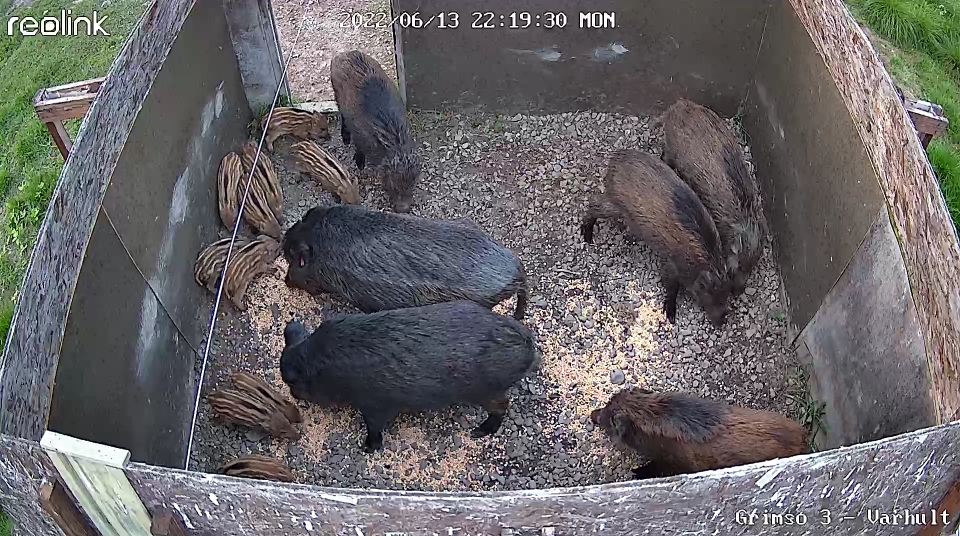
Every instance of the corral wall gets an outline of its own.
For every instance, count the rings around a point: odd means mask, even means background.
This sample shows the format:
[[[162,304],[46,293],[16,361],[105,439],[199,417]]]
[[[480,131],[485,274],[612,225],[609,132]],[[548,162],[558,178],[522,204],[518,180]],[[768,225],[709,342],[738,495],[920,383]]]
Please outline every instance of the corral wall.
[[[937,423],[921,329],[900,247],[896,240],[876,172],[853,120],[826,64],[788,0],[775,0],[771,6],[745,113],[754,161],[784,286],[792,334],[802,331],[799,342],[801,361],[811,366],[813,396],[826,404],[827,427],[820,444],[829,448],[882,438]]]
[[[0,431],[37,441],[48,426],[56,431],[129,449],[134,460],[182,467],[192,412],[198,354],[202,349],[210,311],[201,289],[193,282],[193,263],[201,246],[215,239],[220,228],[213,185],[221,157],[244,139],[254,106],[268,105],[276,93],[280,70],[271,7],[267,0],[229,0],[229,22],[224,3],[182,1],[151,4],[121,51],[87,116],[62,173],[31,260],[0,367]]]
[[[388,535],[425,536],[448,534],[532,536],[604,534],[609,536],[710,534],[764,536],[944,536],[955,534],[960,506],[960,448],[960,422],[849,448],[686,476],[572,488],[478,493],[436,493],[330,488],[249,480],[131,464],[126,469],[127,476],[150,513],[163,506],[179,513],[191,534],[214,536]],[[18,524],[19,536],[46,536],[59,533],[38,506],[37,491],[42,478],[56,475],[48,456],[33,443],[0,435],[0,503]],[[927,514],[928,526],[877,523],[877,514],[895,510]],[[949,511],[948,526],[930,524],[930,511]],[[750,512],[783,515],[778,518],[749,517]]]
[[[451,13],[457,13],[459,26],[441,28],[437,18],[429,27],[398,29],[404,57],[397,63],[409,107],[419,109],[481,109],[488,112],[545,114],[582,110],[635,113],[662,110],[680,95],[702,102],[728,115],[734,115],[752,79],[769,1],[665,0],[634,2],[627,0],[605,0],[594,2],[527,0],[523,2],[493,2],[478,0],[422,3],[416,0],[392,0],[394,16],[417,13],[423,22],[443,12],[447,26],[453,26]],[[616,28],[580,28],[580,12],[615,13]],[[510,13],[530,13],[531,27],[523,29],[510,29]],[[567,16],[565,28],[546,28],[558,12]]]
[[[202,351],[211,309],[202,288],[193,281],[193,264],[200,249],[217,238],[220,225],[214,182],[222,156],[243,143],[251,117],[222,6],[214,2],[198,2],[188,16],[135,121],[112,174],[85,256],[65,329],[48,425],[49,430],[129,449],[134,460],[182,468],[191,422],[196,384],[195,362]]]

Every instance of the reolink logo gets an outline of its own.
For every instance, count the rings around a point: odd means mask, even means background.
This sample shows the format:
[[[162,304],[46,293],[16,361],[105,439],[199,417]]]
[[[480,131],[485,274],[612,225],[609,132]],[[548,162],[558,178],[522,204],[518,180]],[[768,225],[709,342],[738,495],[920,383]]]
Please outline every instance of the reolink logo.
[[[59,11],[59,17],[56,12],[48,15],[49,11],[45,11],[39,21],[33,16],[22,17],[14,16],[9,18],[6,27],[8,36],[13,36],[17,32],[24,36],[33,36],[37,35],[48,36],[94,36],[98,35],[107,36],[111,35],[101,27],[107,16],[100,17],[98,12],[93,11],[92,16],[74,16],[72,10],[67,9]]]

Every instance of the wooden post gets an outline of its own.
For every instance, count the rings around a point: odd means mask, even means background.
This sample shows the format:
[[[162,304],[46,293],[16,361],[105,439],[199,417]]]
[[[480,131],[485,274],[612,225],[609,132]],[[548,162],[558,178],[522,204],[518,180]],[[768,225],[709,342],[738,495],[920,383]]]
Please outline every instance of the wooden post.
[[[101,533],[92,526],[89,520],[78,507],[69,493],[64,487],[59,480],[44,478],[40,486],[39,494],[41,507],[53,520],[66,536],[101,536]]]
[[[34,97],[34,107],[39,119],[44,122],[65,161],[72,147],[72,143],[63,124],[64,120],[83,118],[87,112],[105,78],[106,77],[92,79],[38,90]]]
[[[47,452],[66,486],[103,536],[151,536],[151,517],[127,478],[124,469],[129,461],[130,451],[78,439],[46,430],[39,445]]]
[[[948,119],[944,116],[942,107],[936,104],[926,101],[910,98],[902,98],[904,106],[913,123],[918,133],[922,146],[926,149],[929,143],[934,137],[942,135],[946,130],[949,123]]]

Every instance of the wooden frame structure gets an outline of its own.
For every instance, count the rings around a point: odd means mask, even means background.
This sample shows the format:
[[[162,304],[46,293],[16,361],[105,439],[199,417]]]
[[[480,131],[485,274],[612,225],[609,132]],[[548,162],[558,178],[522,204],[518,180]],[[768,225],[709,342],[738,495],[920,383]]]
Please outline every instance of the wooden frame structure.
[[[831,72],[885,192],[922,319],[922,329],[934,376],[939,426],[830,451],[678,477],[582,487],[489,493],[431,493],[344,489],[258,481],[129,463],[129,452],[45,432],[62,333],[92,225],[128,135],[166,57],[196,0],[172,0],[160,4],[135,30],[89,105],[89,114],[54,194],[30,263],[44,269],[27,271],[0,371],[0,501],[23,535],[118,533],[113,527],[131,524],[128,534],[382,535],[391,534],[631,535],[635,534],[868,535],[955,535],[960,514],[960,398],[960,302],[954,289],[960,278],[960,247],[919,138],[874,50],[839,0],[789,0]],[[947,511],[950,522],[917,526],[878,523],[875,516],[904,509],[914,512]],[[269,0],[229,0],[223,3],[253,14],[271,12]],[[263,80],[250,79],[260,71],[244,63],[244,83],[252,95],[265,94]],[[774,514],[773,522],[750,521],[750,512]],[[804,513],[806,524],[795,523],[798,513]],[[82,512],[94,527],[83,528]],[[792,514],[794,522],[785,524],[783,514]]]
[[[912,121],[919,135],[922,147],[926,149],[933,138],[941,135],[947,130],[949,123],[947,117],[943,114],[943,110],[941,106],[927,101],[911,98],[903,98],[905,108]]]
[[[34,97],[34,107],[38,117],[45,124],[65,161],[73,145],[63,123],[66,120],[83,118],[87,113],[106,77],[91,79],[38,90]]]
[[[156,508],[154,516],[149,513],[125,473],[130,457],[129,451],[98,444],[47,431],[40,443],[56,468],[57,477],[44,477],[39,487],[40,507],[67,536],[180,536],[188,534],[182,518],[169,508]]]

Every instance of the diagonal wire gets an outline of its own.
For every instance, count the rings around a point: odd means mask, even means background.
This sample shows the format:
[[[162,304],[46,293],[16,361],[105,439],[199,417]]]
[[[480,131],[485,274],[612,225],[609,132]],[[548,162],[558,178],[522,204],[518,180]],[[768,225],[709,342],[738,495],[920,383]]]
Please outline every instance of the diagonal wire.
[[[241,225],[244,209],[266,135],[267,128],[263,128],[241,201],[224,265],[220,278],[205,344],[201,368],[199,376],[184,466],[184,470],[189,470],[191,456],[199,410],[204,377],[208,362],[209,353],[223,291],[225,280],[226,271],[229,266],[238,231]],[[266,119],[263,124],[269,125],[281,91],[285,82],[289,61],[284,61],[276,93],[272,102]],[[290,50],[290,59],[298,43],[304,26],[306,0],[300,0],[300,24]]]

